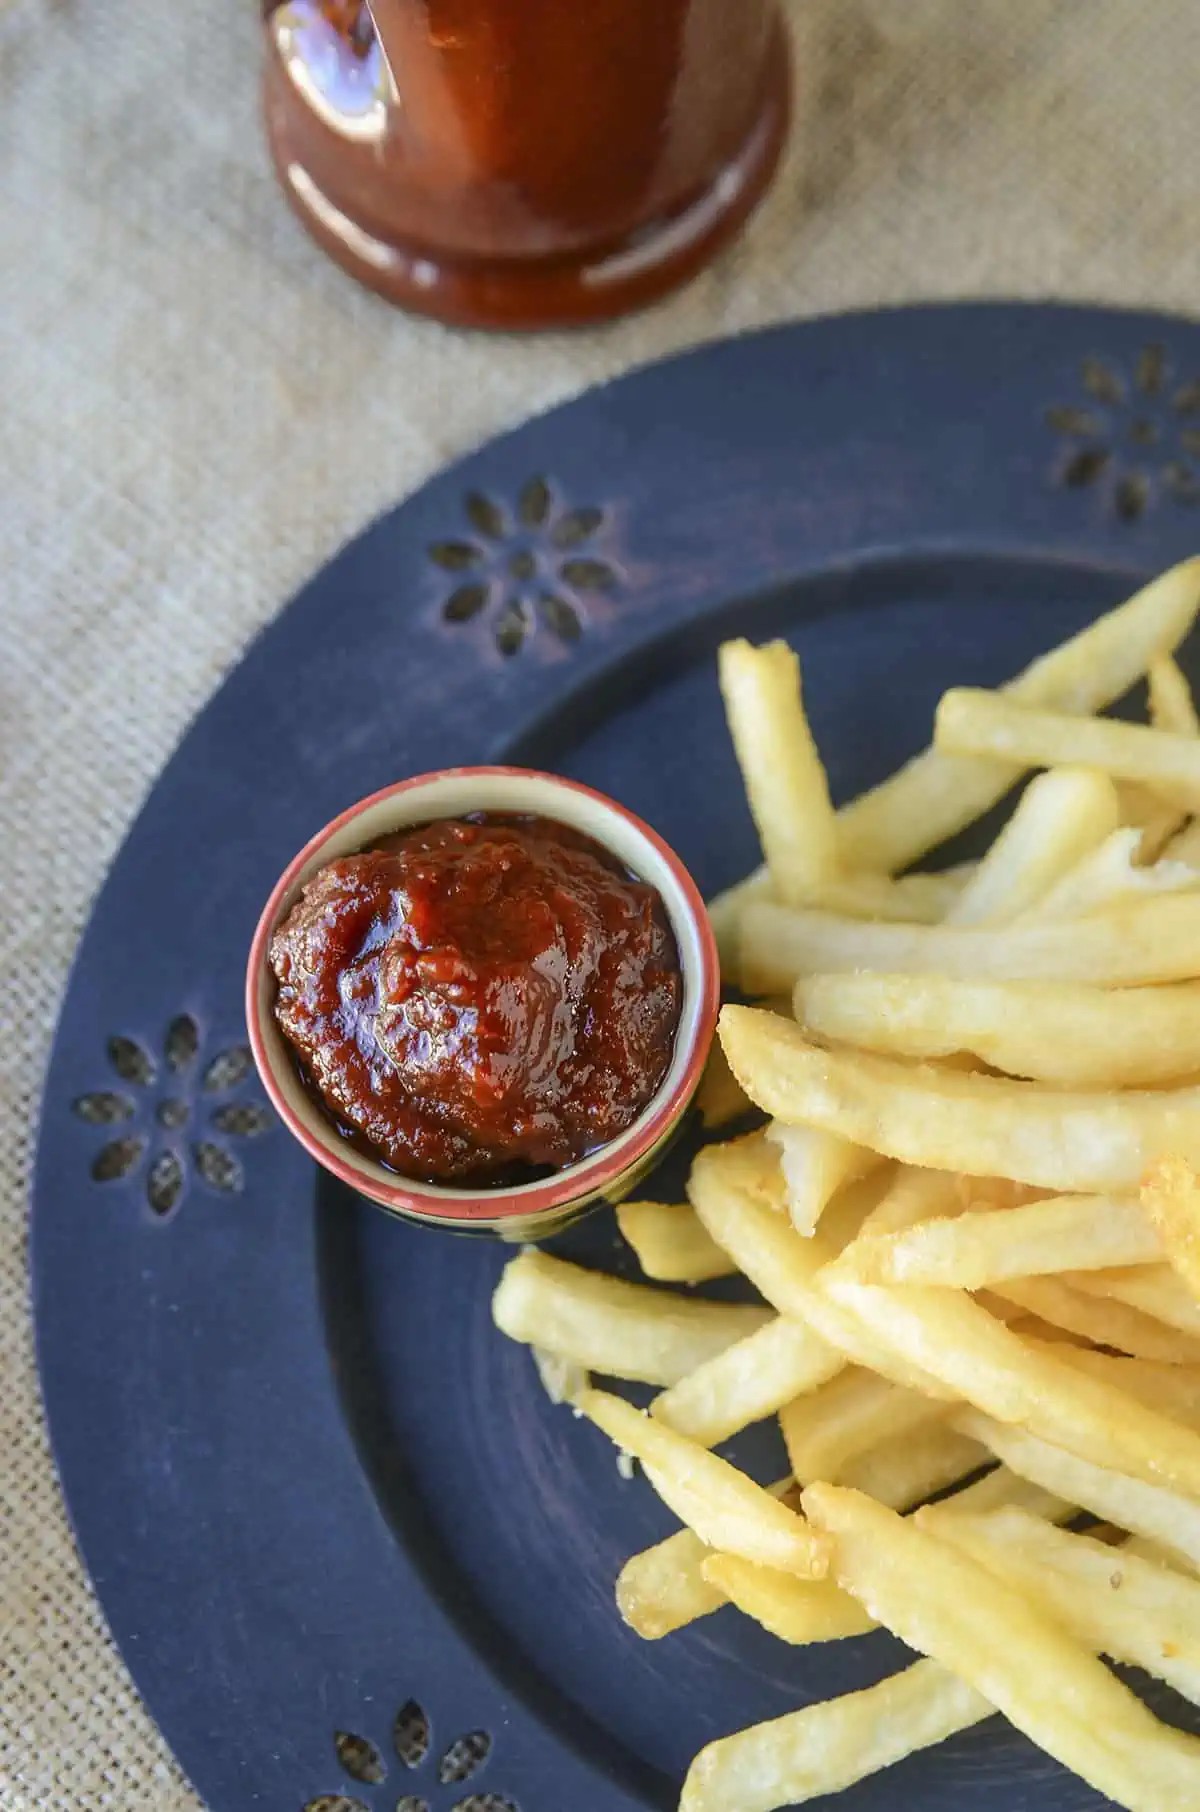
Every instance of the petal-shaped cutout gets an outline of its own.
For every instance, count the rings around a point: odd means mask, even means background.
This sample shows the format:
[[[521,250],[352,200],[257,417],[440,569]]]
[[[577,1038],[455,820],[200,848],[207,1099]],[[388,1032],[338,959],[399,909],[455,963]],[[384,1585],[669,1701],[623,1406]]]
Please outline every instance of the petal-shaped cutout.
[[[272,1113],[264,1105],[251,1103],[230,1103],[216,1109],[212,1114],[211,1123],[217,1130],[236,1137],[255,1137],[266,1131],[273,1123]]]
[[[160,1154],[153,1162],[147,1176],[146,1193],[148,1203],[155,1214],[168,1214],[177,1204],[183,1191],[184,1177],[182,1165],[177,1155],[169,1150]]]
[[[546,594],[539,599],[539,610],[548,628],[565,643],[572,644],[578,641],[582,633],[583,625],[578,610],[565,599],[552,594]]]
[[[429,1720],[423,1708],[414,1700],[410,1699],[398,1710],[393,1726],[393,1743],[398,1758],[408,1769],[415,1769],[424,1761],[429,1749],[431,1737]]]
[[[102,1091],[79,1096],[72,1104],[73,1113],[90,1124],[106,1125],[115,1124],[130,1118],[135,1110],[133,1101],[127,1097],[116,1093]]]
[[[544,477],[536,476],[527,481],[520,491],[517,504],[517,514],[519,522],[526,527],[533,528],[542,526],[548,520],[551,504],[551,493]]]
[[[1121,477],[1114,488],[1114,505],[1119,516],[1126,521],[1138,520],[1143,513],[1149,497],[1149,485],[1146,476],[1140,472],[1132,472]]]
[[[1195,455],[1200,455],[1200,430],[1185,428],[1180,431],[1179,440],[1182,447],[1188,452]]]
[[[380,1753],[368,1739],[354,1733],[340,1730],[335,1733],[335,1747],[338,1759],[345,1772],[357,1781],[366,1784],[377,1784],[385,1780],[387,1771]]]
[[[419,1796],[403,1795],[398,1802],[394,1812],[430,1812],[429,1802]]]
[[[522,648],[528,632],[528,621],[525,612],[519,603],[510,599],[496,621],[494,632],[495,643],[500,653],[507,657],[515,655]]]
[[[449,622],[463,622],[475,617],[487,604],[491,587],[486,583],[472,583],[457,588],[442,604],[442,617]]]
[[[1161,343],[1149,343],[1140,352],[1135,369],[1135,379],[1138,390],[1145,396],[1158,396],[1163,388],[1166,366],[1165,350]]]
[[[472,543],[457,541],[445,541],[432,544],[427,551],[432,562],[446,571],[455,572],[466,570],[481,563],[486,557],[484,550]]]
[[[215,1143],[204,1141],[193,1146],[193,1154],[198,1172],[209,1187],[223,1194],[235,1193],[241,1190],[244,1180],[241,1165],[235,1156]]]
[[[91,1166],[91,1176],[97,1183],[121,1179],[131,1174],[139,1163],[145,1149],[146,1142],[144,1138],[134,1137],[113,1141],[104,1146],[96,1156]]]
[[[185,1071],[195,1059],[199,1046],[199,1029],[194,1019],[189,1014],[182,1014],[173,1019],[167,1031],[164,1043],[164,1053],[168,1067],[176,1073]]]
[[[1118,404],[1124,399],[1124,385],[1118,372],[1098,357],[1089,357],[1083,361],[1081,374],[1084,388],[1098,400],[1108,404]]]
[[[509,531],[504,514],[499,505],[481,493],[469,493],[464,501],[464,507],[470,523],[478,532],[492,540],[502,540]]]
[[[615,591],[619,583],[618,576],[612,568],[602,561],[588,558],[575,558],[564,561],[559,569],[561,580],[582,592],[607,593]]]
[[[1100,447],[1089,447],[1081,449],[1070,457],[1062,472],[1062,482],[1068,486],[1076,488],[1091,485],[1102,475],[1109,465],[1111,456],[1108,450]]]
[[[441,1784],[457,1784],[471,1779],[478,1771],[486,1760],[492,1748],[492,1738],[485,1730],[474,1730],[456,1739],[447,1749],[439,1762],[438,1777]]]
[[[1183,462],[1172,462],[1164,467],[1161,475],[1165,487],[1173,499],[1184,504],[1193,505],[1200,501],[1200,478],[1193,469]]]
[[[491,1793],[473,1794],[459,1801],[451,1808],[451,1812],[520,1812],[515,1802],[502,1795]]]
[[[1072,406],[1054,406],[1047,410],[1045,418],[1048,426],[1056,432],[1068,435],[1094,437],[1103,431],[1103,423],[1098,416],[1081,408]]]
[[[136,1040],[115,1034],[107,1041],[107,1053],[113,1069],[122,1080],[136,1086],[150,1086],[155,1079],[156,1067],[153,1058]]]
[[[306,1803],[301,1812],[371,1812],[362,1800],[339,1794],[322,1796]]]
[[[232,1046],[219,1053],[206,1068],[203,1078],[203,1089],[209,1093],[223,1093],[237,1086],[250,1072],[253,1066],[252,1053],[247,1045]]]
[[[1173,399],[1173,406],[1177,413],[1185,415],[1200,412],[1200,380],[1192,380],[1177,391]]]
[[[590,538],[602,524],[604,513],[599,507],[585,506],[566,511],[553,525],[550,535],[552,545],[560,549],[575,547]]]

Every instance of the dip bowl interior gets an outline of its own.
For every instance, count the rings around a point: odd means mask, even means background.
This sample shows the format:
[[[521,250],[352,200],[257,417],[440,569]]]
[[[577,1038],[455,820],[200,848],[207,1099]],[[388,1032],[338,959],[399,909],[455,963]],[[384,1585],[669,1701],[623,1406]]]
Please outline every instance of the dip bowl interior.
[[[354,1190],[399,1216],[445,1230],[497,1234],[512,1241],[546,1237],[592,1207],[622,1199],[648,1171],[677,1128],[699,1082],[713,1035],[719,1006],[719,965],[715,943],[702,898],[680,858],[644,822],[609,798],[583,785],[541,772],[503,767],[449,769],[399,782],[355,804],[318,832],[285,869],[264,907],[251,945],[246,982],[246,1011],[251,1046],[264,1087],[287,1128],[318,1163]],[[538,1180],[516,1186],[462,1188],[405,1178],[360,1150],[343,1135],[307,1089],[274,1015],[276,980],[268,962],[271,937],[311,877],[329,861],[361,851],[396,831],[477,812],[530,814],[557,821],[591,838],[660,895],[677,944],[683,984],[680,1018],[668,1072],[646,1108],[624,1132],[579,1161]]]

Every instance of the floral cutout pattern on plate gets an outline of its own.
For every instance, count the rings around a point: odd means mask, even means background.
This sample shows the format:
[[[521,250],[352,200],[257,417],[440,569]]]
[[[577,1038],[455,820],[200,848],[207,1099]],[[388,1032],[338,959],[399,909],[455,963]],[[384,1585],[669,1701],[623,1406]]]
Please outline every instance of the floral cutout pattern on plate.
[[[184,1196],[190,1171],[219,1195],[240,1192],[244,1180],[241,1162],[227,1141],[257,1137],[274,1123],[270,1111],[262,1101],[242,1099],[240,1091],[254,1071],[250,1049],[242,1044],[222,1049],[205,1062],[199,1025],[190,1014],[180,1013],[168,1024],[159,1058],[135,1038],[115,1033],[107,1041],[107,1056],[116,1086],[78,1096],[72,1104],[75,1115],[88,1124],[113,1129],[113,1135],[98,1149],[89,1167],[93,1181],[104,1183],[130,1178],[144,1170],[144,1194],[148,1206],[158,1218],[172,1214]]]
[[[1101,491],[1120,520],[1134,522],[1163,497],[1184,505],[1200,504],[1200,379],[1178,380],[1162,343],[1150,342],[1140,350],[1130,369],[1094,355],[1083,359],[1079,372],[1084,399],[1077,403],[1055,405],[1046,412],[1046,423],[1063,442],[1058,477],[1063,486]]]
[[[436,1764],[436,1783],[422,1782],[417,1792],[403,1793],[391,1812],[520,1812],[514,1801],[499,1793],[473,1791],[450,1802],[450,1796],[479,1773],[491,1755],[492,1739],[488,1732],[476,1729],[452,1740]],[[433,1735],[428,1715],[414,1699],[402,1705],[393,1722],[392,1747],[399,1764],[410,1774],[427,1771]],[[380,1749],[365,1736],[340,1730],[334,1736],[335,1754],[345,1773],[360,1786],[375,1787],[386,1783],[389,1768]],[[339,1793],[322,1795],[306,1803],[302,1812],[372,1812],[368,1802],[357,1796]]]
[[[606,522],[606,511],[595,505],[563,507],[544,478],[535,476],[524,482],[511,511],[482,492],[469,493],[463,502],[470,535],[433,543],[428,550],[429,560],[446,575],[451,588],[440,604],[440,618],[449,626],[486,621],[496,650],[507,658],[519,653],[535,635],[547,635],[564,649],[576,644],[587,629],[589,605],[620,590],[620,574],[593,544]]]

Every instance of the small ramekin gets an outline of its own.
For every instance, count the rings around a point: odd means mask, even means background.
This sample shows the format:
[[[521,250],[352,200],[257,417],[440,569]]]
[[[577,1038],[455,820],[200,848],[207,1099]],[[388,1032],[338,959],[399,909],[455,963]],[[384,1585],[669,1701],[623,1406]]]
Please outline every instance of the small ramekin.
[[[396,1215],[426,1226],[522,1241],[548,1236],[596,1205],[622,1200],[649,1170],[674,1135],[697,1087],[714,1033],[719,1004],[719,959],[705,907],[693,880],[675,852],[635,814],[587,786],[545,773],[505,766],[450,769],[401,781],[351,806],[316,834],[286,867],[264,907],[251,946],[246,979],[246,1011],[251,1046],[264,1087],[286,1127],[318,1164],[351,1188]],[[302,1084],[293,1055],[278,1029],[273,1011],[276,983],[268,962],[270,938],[310,877],[327,862],[370,846],[386,835],[431,821],[479,811],[534,814],[559,821],[593,838],[660,894],[678,945],[683,981],[683,1001],[672,1062],[663,1083],[641,1115],[624,1133],[586,1158],[542,1180],[516,1187],[462,1189],[409,1180],[373,1160],[342,1137]]]

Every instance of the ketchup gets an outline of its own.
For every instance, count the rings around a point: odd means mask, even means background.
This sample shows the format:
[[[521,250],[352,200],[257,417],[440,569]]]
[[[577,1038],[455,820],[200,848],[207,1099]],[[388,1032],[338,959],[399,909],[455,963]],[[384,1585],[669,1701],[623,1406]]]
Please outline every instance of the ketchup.
[[[274,935],[269,958],[278,983],[275,1015],[308,1083],[343,1132],[398,1173],[436,1183],[513,1183],[575,1162],[630,1127],[657,1091],[670,1064],[681,1009],[682,983],[677,947],[660,896],[594,841],[549,818],[480,814],[413,829],[320,869]]]

